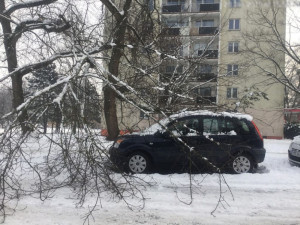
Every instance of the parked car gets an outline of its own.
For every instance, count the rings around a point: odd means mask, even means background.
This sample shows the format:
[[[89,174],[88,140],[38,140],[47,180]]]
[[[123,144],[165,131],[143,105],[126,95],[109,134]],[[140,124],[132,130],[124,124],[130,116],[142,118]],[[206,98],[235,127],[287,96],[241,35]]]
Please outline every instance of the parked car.
[[[181,169],[192,168],[200,171],[207,168],[212,169],[220,168],[223,170],[229,170],[234,173],[241,173],[252,172],[255,167],[264,160],[266,151],[263,146],[263,139],[251,116],[238,113],[215,113],[208,111],[189,111],[173,115],[153,125],[143,132],[138,134],[122,136],[118,138],[110,149],[110,156],[111,160],[118,168],[133,173],[143,173],[155,171],[159,169]]]
[[[287,139],[293,139],[295,137],[300,135],[300,125],[296,123],[286,123],[284,126],[284,137]]]
[[[292,165],[295,165],[300,166],[300,136],[296,136],[293,140],[289,147],[288,153],[289,161]]]

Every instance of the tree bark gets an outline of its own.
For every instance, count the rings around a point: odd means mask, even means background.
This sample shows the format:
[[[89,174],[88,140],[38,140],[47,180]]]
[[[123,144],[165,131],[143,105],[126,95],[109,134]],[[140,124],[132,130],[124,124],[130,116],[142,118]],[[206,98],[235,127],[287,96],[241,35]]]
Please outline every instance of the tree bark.
[[[124,45],[127,25],[127,21],[128,11],[131,5],[132,0],[126,0],[123,9],[124,14],[122,15],[112,7],[110,1],[102,0],[102,1],[115,17],[116,19],[116,29],[114,34],[113,39],[116,46],[112,49],[110,61],[108,65],[108,71],[112,74],[117,77],[119,74],[119,67],[121,58],[123,54],[123,47],[119,47]],[[117,115],[116,99],[117,95],[113,89],[108,85],[104,87],[104,113],[108,134],[108,140],[114,140],[119,134],[119,129]],[[108,79],[111,84],[115,84],[117,82],[109,75]]]
[[[4,35],[4,43],[7,59],[8,68],[8,72],[12,72],[16,69],[18,65],[17,61],[16,44],[15,40],[11,37],[12,31],[11,25],[9,20],[11,16],[3,14],[7,19],[1,17],[0,20],[2,27]],[[13,107],[15,110],[19,106],[24,102],[24,97],[22,79],[22,75],[21,75],[17,73],[11,77],[12,82],[13,102]],[[21,126],[21,127],[23,134],[24,134],[32,129],[28,126],[27,120],[28,122],[28,116],[27,111],[26,109],[22,109],[18,116],[18,120]],[[5,4],[4,0],[0,0],[0,11],[2,14],[5,10]]]

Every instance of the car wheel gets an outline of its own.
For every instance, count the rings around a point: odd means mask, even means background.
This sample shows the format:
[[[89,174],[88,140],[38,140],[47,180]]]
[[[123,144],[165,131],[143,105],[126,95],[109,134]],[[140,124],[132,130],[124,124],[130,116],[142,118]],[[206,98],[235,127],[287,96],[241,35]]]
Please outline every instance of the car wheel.
[[[251,156],[244,154],[240,155],[236,155],[232,161],[231,166],[232,172],[236,174],[247,173],[252,172],[253,170],[253,166],[254,164],[252,159]]]
[[[137,152],[131,155],[128,160],[128,166],[129,172],[136,173],[143,173],[148,172],[150,171],[151,163],[149,159],[145,154]]]

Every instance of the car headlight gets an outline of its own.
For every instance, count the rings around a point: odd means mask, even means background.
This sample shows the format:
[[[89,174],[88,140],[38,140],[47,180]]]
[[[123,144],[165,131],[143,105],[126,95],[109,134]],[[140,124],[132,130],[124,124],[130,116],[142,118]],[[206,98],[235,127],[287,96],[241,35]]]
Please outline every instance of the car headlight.
[[[117,140],[116,140],[113,146],[114,148],[118,148],[120,144],[120,143],[124,141],[124,139],[119,139]]]

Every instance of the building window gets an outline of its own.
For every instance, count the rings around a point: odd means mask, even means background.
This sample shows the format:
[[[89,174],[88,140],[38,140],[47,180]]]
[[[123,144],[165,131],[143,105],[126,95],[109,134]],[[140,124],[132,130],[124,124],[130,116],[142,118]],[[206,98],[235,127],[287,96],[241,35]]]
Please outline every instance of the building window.
[[[229,22],[229,30],[240,30],[240,19],[230,19]]]
[[[176,19],[167,19],[164,21],[167,26],[171,28],[178,28],[185,27],[189,26],[189,22],[188,20]]]
[[[183,66],[182,65],[176,66],[172,65],[170,66],[166,66],[166,73],[182,73],[183,71]]]
[[[168,0],[167,3],[167,5],[181,5],[185,4],[185,0]]]
[[[213,4],[214,2],[214,0],[197,0],[197,3],[200,4]]]
[[[204,65],[202,65],[199,70],[199,72],[204,74],[211,73],[212,73],[212,65],[206,64]]]
[[[202,21],[197,21],[196,24],[197,27],[214,27],[214,20],[200,20]]]
[[[227,98],[230,99],[237,98],[237,88],[227,88]]]
[[[241,7],[241,0],[230,0],[230,8],[234,8]]]
[[[235,52],[239,52],[239,42],[229,42],[228,47],[228,52],[233,53]]]
[[[227,67],[227,75],[233,75],[237,76],[238,74],[238,65],[234,64],[228,64]]]
[[[149,11],[153,11],[154,9],[154,0],[146,0],[146,2],[148,5],[148,7]]]
[[[205,97],[211,97],[211,88],[209,87],[204,87],[200,88],[200,94],[199,92],[200,96]]]
[[[194,49],[195,51],[202,50],[202,51],[207,49],[208,45],[205,43],[197,43],[195,44],[194,45]]]

